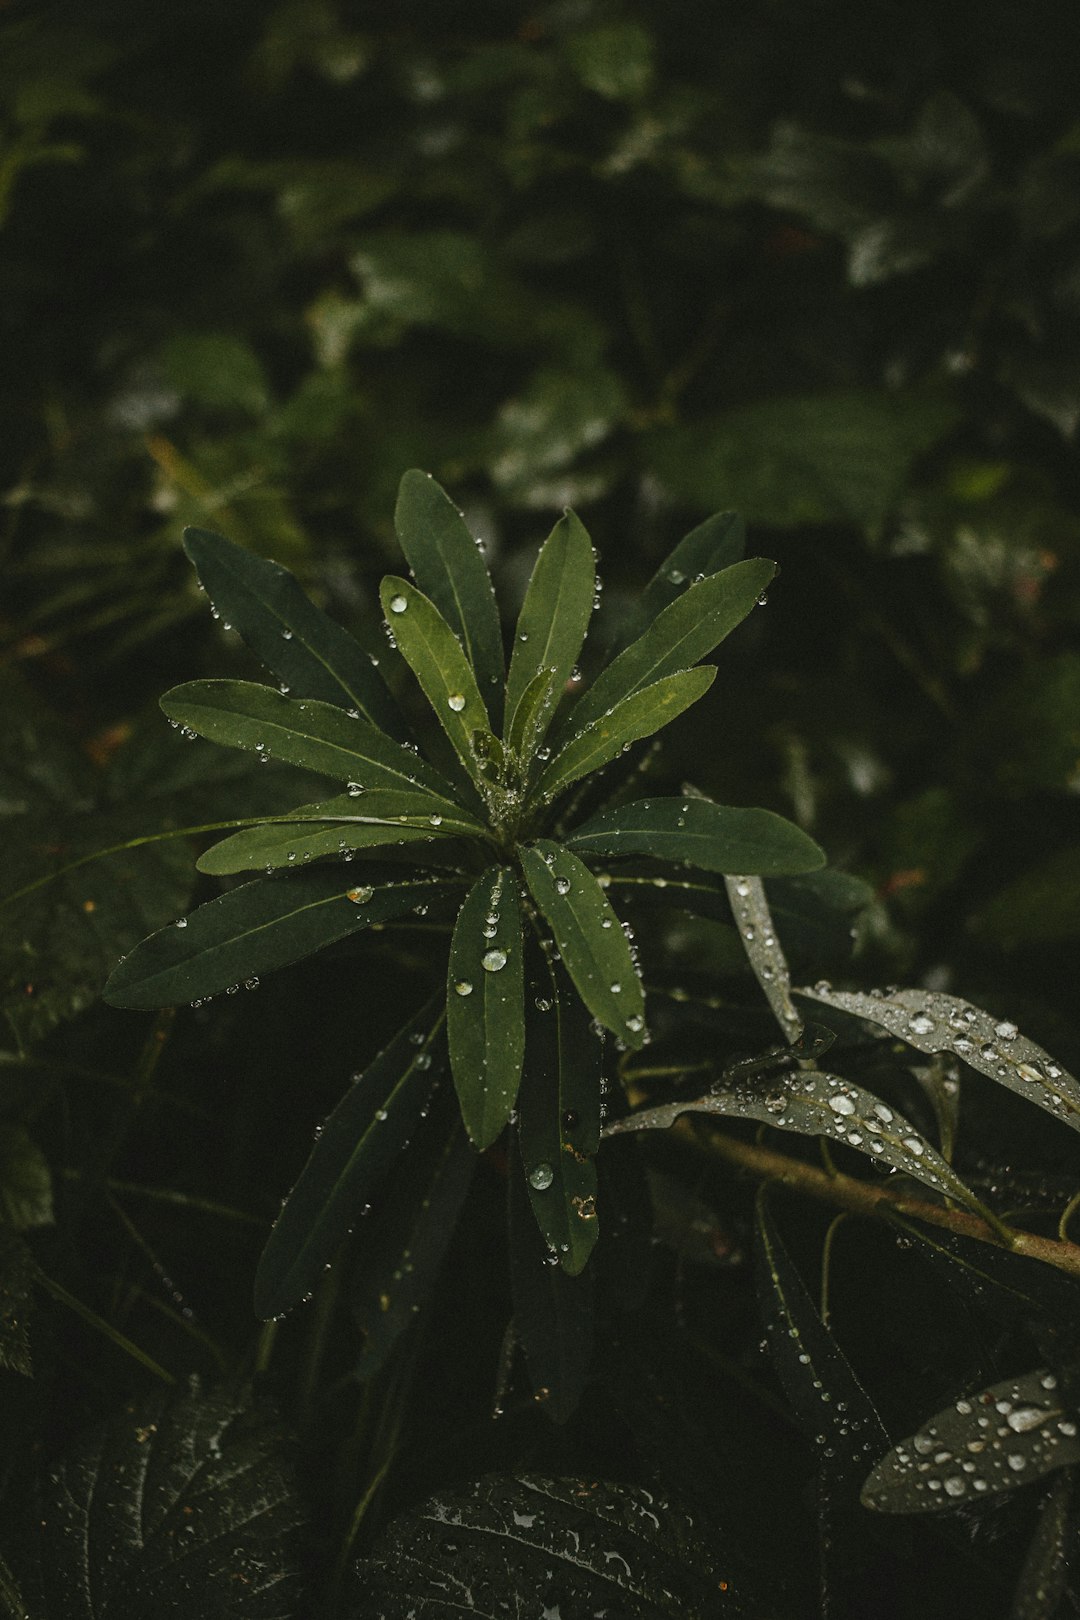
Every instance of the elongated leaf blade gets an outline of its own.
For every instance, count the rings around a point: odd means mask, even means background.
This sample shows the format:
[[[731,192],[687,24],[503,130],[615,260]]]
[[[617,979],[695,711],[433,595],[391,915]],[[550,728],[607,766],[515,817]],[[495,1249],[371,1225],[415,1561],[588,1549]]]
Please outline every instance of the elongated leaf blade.
[[[513,713],[513,718],[507,732],[507,746],[519,762],[531,762],[546,732],[560,695],[557,680],[557,671],[553,668],[541,668],[524,689]]]
[[[506,1124],[517,1097],[525,1051],[523,946],[517,884],[509,869],[493,866],[473,886],[460,910],[452,938],[448,962],[447,1015],[451,1065],[465,1126],[477,1149],[492,1145]]]
[[[440,1039],[444,1017],[441,996],[433,997],[354,1082],[319,1131],[309,1158],[272,1229],[257,1268],[254,1297],[257,1315],[267,1318],[281,1314],[309,1295],[408,1143],[445,1069],[445,1049]]]
[[[202,999],[303,958],[366,927],[408,914],[415,906],[452,891],[454,884],[446,879],[420,878],[374,886],[359,885],[337,866],[277,875],[242,885],[196,909],[191,915],[149,936],[113,969],[103,994],[112,1005],[144,1010]]]
[[[405,580],[390,575],[382,581],[381,600],[398,648],[411,668],[460,760],[473,780],[482,786],[484,781],[473,740],[474,734],[489,735],[489,716],[472,667],[455,634],[432,601]]]
[[[687,669],[667,676],[616,703],[609,714],[604,714],[572,737],[546,768],[537,785],[536,796],[542,801],[549,801],[570,784],[613,760],[633,742],[650,735],[668,724],[703,696],[715,679],[715,667]]]
[[[825,1324],[785,1246],[772,1215],[768,1193],[763,1187],[757,1197],[754,1236],[755,1272],[758,1296],[770,1353],[778,1377],[802,1428],[820,1448],[821,1464],[827,1474],[840,1477],[866,1467],[867,1460],[888,1445],[888,1437],[878,1413],[829,1327]]]
[[[351,1294],[352,1314],[363,1345],[353,1371],[358,1379],[369,1379],[383,1367],[396,1342],[428,1304],[479,1160],[465,1133],[451,1088],[443,1086],[414,1136],[408,1153],[382,1187],[377,1214],[367,1219]]]
[[[749,961],[787,1040],[794,1043],[803,1033],[803,1020],[791,1000],[788,964],[778,940],[762,882],[758,877],[746,874],[726,877],[725,884],[738,931]]]
[[[638,1129],[667,1129],[685,1112],[755,1120],[781,1130],[838,1141],[925,1184],[941,1194],[978,1207],[971,1192],[934,1148],[893,1108],[852,1082],[831,1074],[794,1068],[785,1071],[773,1081],[758,1076],[718,1086],[698,1100],[674,1102],[644,1109],[605,1128],[607,1136]]]
[[[164,713],[177,724],[221,744],[255,752],[260,758],[281,760],[331,778],[369,788],[414,790],[421,786],[440,796],[454,796],[450,784],[428,763],[363,720],[356,719],[327,703],[294,699],[255,683],[223,680],[189,682],[166,693],[159,702]]]
[[[1058,1473],[1041,1507],[1038,1522],[1027,1553],[1014,1595],[1009,1620],[1055,1620],[1066,1592],[1071,1564],[1071,1542],[1075,1541],[1076,1527],[1072,1511],[1074,1492],[1074,1476]]]
[[[960,998],[942,992],[908,989],[885,993],[845,992],[823,983],[800,989],[797,993],[861,1018],[900,1038],[915,1049],[926,1053],[949,1052],[962,1059],[966,1064],[1058,1118],[1075,1130],[1080,1130],[1080,1084],[1042,1048],[1019,1033],[1012,1021],[1000,1020]]]
[[[568,979],[552,965],[541,968],[536,983],[539,989],[528,1012],[528,1061],[519,1098],[519,1146],[532,1210],[549,1250],[572,1276],[583,1270],[598,1238],[596,1155],[599,1147],[602,1044],[591,1028],[589,1014]]]
[[[234,874],[241,871],[299,866],[313,859],[330,856],[349,859],[352,851],[484,834],[484,829],[455,805],[433,795],[376,789],[356,796],[346,794],[312,804],[234,834],[206,851],[197,863],[199,870],[212,875]]]
[[[1063,1400],[1056,1375],[1046,1368],[1013,1379],[1005,1380],[969,1397],[962,1397],[930,1418],[917,1433],[896,1445],[874,1468],[861,1490],[863,1506],[880,1512],[923,1513],[956,1507],[1027,1484],[1058,1468],[1080,1462],[1080,1421]]]
[[[535,1396],[552,1422],[565,1424],[578,1406],[589,1374],[594,1336],[594,1267],[574,1276],[553,1261],[539,1230],[530,1205],[521,1158],[515,1149],[510,1156],[508,1190],[510,1273],[516,1333],[523,1349]]]
[[[189,527],[184,534],[184,547],[221,618],[236,629],[255,655],[297,697],[313,698],[357,712],[376,727],[396,736],[402,735],[402,721],[393,698],[365,651],[343,627],[316,607],[289,571],[210,531]]]
[[[592,546],[586,530],[574,513],[568,512],[556,525],[540,550],[517,623],[507,683],[506,709],[509,725],[512,729],[518,706],[535,676],[545,669],[552,671],[555,690],[559,692],[571,675],[579,657],[591,617],[596,575]]]
[[[634,1050],[645,1044],[644,995],[630,947],[619,921],[594,876],[574,854],[549,840],[521,850],[522,868],[533,899],[546,920],[577,992],[592,1016]]]
[[[745,524],[736,512],[725,511],[714,514],[687,534],[670,552],[646,586],[634,608],[621,620],[612,639],[615,648],[621,649],[638,637],[658,615],[694,583],[742,560],[745,550]]]
[[[395,512],[395,524],[398,538],[420,590],[428,596],[459,639],[478,682],[494,726],[500,723],[503,691],[504,659],[499,614],[487,565],[460,512],[440,485],[429,474],[413,469],[402,477]]]
[[[825,854],[807,834],[783,817],[763,809],[727,807],[698,796],[641,799],[603,812],[568,833],[565,842],[577,852],[613,856],[645,855],[719,873],[752,873],[768,876],[817,870],[825,863]]]
[[[678,670],[688,669],[710,654],[752,610],[776,573],[775,563],[759,557],[740,562],[692,585],[660,612],[644,634],[621,653],[576,702],[557,738],[563,743],[597,720],[616,704]]]

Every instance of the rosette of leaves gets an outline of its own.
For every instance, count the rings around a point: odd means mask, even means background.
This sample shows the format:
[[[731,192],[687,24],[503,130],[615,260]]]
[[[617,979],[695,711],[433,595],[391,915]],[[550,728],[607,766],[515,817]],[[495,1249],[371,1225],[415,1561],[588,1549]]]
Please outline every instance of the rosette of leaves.
[[[202,1000],[370,929],[423,916],[449,933],[445,987],[418,1011],[355,1083],[329,1118],[272,1232],[256,1276],[256,1309],[270,1317],[306,1296],[415,1133],[429,1137],[448,1072],[472,1149],[489,1149],[510,1127],[518,1148],[511,1156],[547,1251],[572,1278],[583,1271],[596,1239],[602,1043],[605,1033],[632,1050],[647,1041],[645,997],[632,942],[606,896],[602,871],[623,856],[714,873],[790,874],[820,867],[823,853],[798,827],[765,810],[727,807],[700,796],[624,799],[631,752],[708,692],[717,670],[701,663],[753,609],[776,572],[772,561],[742,558],[742,527],[730,513],[711,519],[682,540],[651,582],[604,667],[587,683],[577,669],[598,593],[594,548],[581,522],[568,510],[541,547],[506,657],[493,587],[483,555],[458,510],[434,479],[413,470],[402,479],[395,522],[411,575],[386,578],[380,592],[390,638],[429,704],[428,729],[415,735],[375,661],[306,597],[291,574],[210,532],[187,530],[185,546],[220,617],[238,631],[280,685],[205,679],[171,690],[161,701],[169,720],[193,733],[322,775],[335,785],[321,801],[244,826],[201,856],[201,871],[243,881],[142,942],[113,972],[105,994],[114,1005],[142,1009]],[[399,1247],[434,1258],[466,1193],[460,1147],[427,1147],[433,1180],[398,1221]],[[612,778],[622,801],[603,795]]]

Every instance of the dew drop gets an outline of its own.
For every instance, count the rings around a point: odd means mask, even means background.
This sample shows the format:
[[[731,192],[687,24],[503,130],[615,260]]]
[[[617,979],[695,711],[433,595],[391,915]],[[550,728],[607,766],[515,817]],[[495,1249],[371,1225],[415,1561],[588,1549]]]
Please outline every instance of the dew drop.
[[[486,952],[482,958],[482,966],[488,973],[494,973],[503,969],[507,961],[507,954],[502,949],[493,949]]]
[[[465,697],[459,693],[453,693],[448,696],[447,701],[448,706],[454,713],[459,713],[465,708],[466,702]]]
[[[408,604],[407,600],[404,596],[397,594],[390,599],[389,607],[391,612],[397,614],[402,614],[407,610]]]
[[[187,928],[188,923],[188,918],[182,918],[177,920],[175,926],[179,929]]]
[[[857,1110],[852,1098],[842,1093],[828,1098],[828,1106],[836,1114],[847,1117],[853,1115]]]
[[[556,879],[555,886],[556,892],[561,895],[565,895],[570,892],[571,886],[569,879],[563,877]]]
[[[550,1164],[542,1163],[536,1166],[529,1174],[528,1180],[531,1187],[537,1191],[544,1191],[550,1188],[554,1179],[554,1174]]]
[[[466,980],[456,981],[455,990],[458,995],[463,997],[470,995],[473,991],[473,986],[471,982]]]
[[[357,886],[346,891],[346,897],[355,904],[360,905],[365,904],[372,899],[374,892],[373,888],[369,886]]]

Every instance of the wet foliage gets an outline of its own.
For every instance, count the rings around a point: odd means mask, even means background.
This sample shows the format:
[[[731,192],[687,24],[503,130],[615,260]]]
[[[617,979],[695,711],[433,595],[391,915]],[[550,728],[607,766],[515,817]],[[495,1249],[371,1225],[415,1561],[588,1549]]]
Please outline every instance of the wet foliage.
[[[15,4],[0,7],[0,455],[0,1012],[0,1615],[205,1616],[742,1615],[780,1620],[1064,1620],[1079,1612],[1080,1263],[1076,982],[1080,936],[1080,152],[1074,90],[1080,23],[1073,7],[787,0],[736,7],[629,0],[377,7],[364,0]]]

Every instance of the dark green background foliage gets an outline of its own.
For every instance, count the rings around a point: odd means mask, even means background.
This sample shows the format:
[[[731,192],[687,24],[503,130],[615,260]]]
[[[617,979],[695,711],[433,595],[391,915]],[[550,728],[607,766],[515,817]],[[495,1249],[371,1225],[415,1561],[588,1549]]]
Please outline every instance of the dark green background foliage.
[[[986,1241],[989,1217],[1051,1241],[1075,1192],[1080,906],[1080,134],[1075,6],[825,0],[609,0],[451,5],[444,0],[191,0],[175,5],[0,4],[0,817],[0,1615],[155,1614],[442,1615],[461,1592],[533,1613],[720,1614],[841,1620],[1047,1620],[1076,1613],[1076,1276]],[[105,978],[142,939],[244,882],[210,837],[341,793],[301,757],[267,763],[170,730],[156,700],[179,683],[263,681],[270,641],[210,610],[213,541],[181,542],[184,528],[228,536],[244,559],[274,558],[327,616],[380,660],[371,720],[457,770],[380,630],[380,580],[412,568],[455,629],[452,603],[411,552],[397,490],[410,467],[431,470],[484,541],[508,647],[541,541],[570,505],[600,553],[579,697],[695,576],[738,561],[738,511],[751,555],[778,562],[769,597],[714,654],[716,680],[629,780],[590,782],[559,835],[637,935],[652,1045],[637,1053],[599,1047],[572,989],[574,966],[525,958],[527,1061],[515,1126],[476,1153],[458,1123],[440,1012],[457,908],[381,915],[381,926],[197,1006],[136,1013],[103,1004]],[[690,784],[718,805],[768,807],[826,850],[829,868],[728,889],[720,870],[674,873],[640,849],[610,858],[607,817]],[[558,1197],[596,1198],[602,1236],[583,1270],[548,1265],[525,1168],[573,1142]],[[321,1162],[362,1149],[371,1210],[331,1209],[301,1176],[323,1122]],[[781,1162],[807,1187],[829,1166],[892,1201],[890,1219],[834,1218],[844,1199],[757,1186]],[[356,856],[345,882],[396,880],[410,846]],[[406,1075],[389,1148],[370,1129],[376,1090]],[[61,1580],[69,1521],[92,1549],[87,1575]],[[469,652],[483,674],[501,657],[492,609]],[[262,1325],[251,1308],[309,1288],[313,1300]],[[597,1112],[568,1124],[551,1102],[571,1083]],[[987,1491],[952,1485],[972,1439]],[[534,1009],[543,970],[561,1021]],[[896,1211],[904,1193],[953,1225]]]

